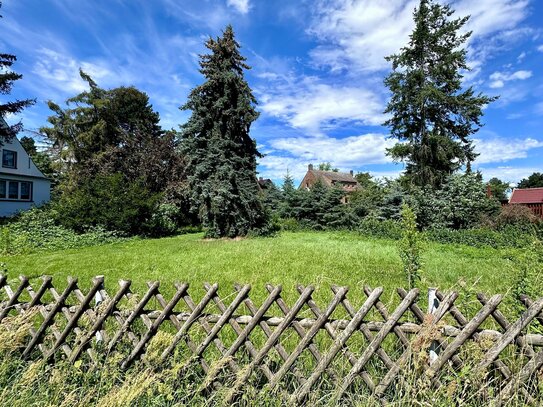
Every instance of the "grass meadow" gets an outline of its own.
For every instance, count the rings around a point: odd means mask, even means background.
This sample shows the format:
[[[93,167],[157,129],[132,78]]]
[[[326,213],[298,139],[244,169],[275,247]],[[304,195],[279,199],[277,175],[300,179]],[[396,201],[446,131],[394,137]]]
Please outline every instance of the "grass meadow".
[[[331,284],[346,286],[355,291],[365,285],[385,287],[385,293],[393,293],[395,288],[406,286],[396,241],[370,238],[349,232],[284,232],[273,238],[255,238],[235,240],[205,240],[201,234],[189,234],[168,238],[144,240],[134,240],[106,245],[12,256],[0,258],[11,280],[22,274],[34,278],[44,275],[54,276],[55,285],[63,285],[67,276],[78,277],[82,287],[89,286],[92,276],[105,275],[107,288],[115,288],[119,279],[131,279],[136,292],[145,289],[147,281],[158,280],[162,283],[162,290],[168,291],[175,281],[188,282],[193,289],[201,288],[204,282],[218,283],[221,291],[231,291],[234,283],[252,284],[254,296],[264,295],[266,283],[283,285],[285,296],[295,295],[295,284],[315,284],[318,293],[328,293]],[[505,293],[514,285],[516,271],[514,258],[518,251],[511,249],[476,248],[460,245],[447,245],[427,242],[423,256],[422,280],[418,284],[421,288],[438,287],[443,290],[467,288],[488,293]]]

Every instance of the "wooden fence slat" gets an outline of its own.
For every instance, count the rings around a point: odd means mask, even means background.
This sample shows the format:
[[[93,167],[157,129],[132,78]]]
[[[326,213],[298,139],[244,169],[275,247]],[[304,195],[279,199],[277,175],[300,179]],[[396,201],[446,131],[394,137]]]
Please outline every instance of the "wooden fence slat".
[[[301,309],[314,290],[314,286],[308,286],[285,317],[283,321],[273,332],[260,351],[247,367],[241,371],[242,375],[239,375],[231,390],[228,394],[225,401],[227,405],[232,402],[235,397],[236,397],[239,390],[247,381],[256,367],[260,365],[269,351],[278,340],[280,336],[286,329]]]
[[[352,368],[343,381],[335,393],[334,398],[335,400],[339,400],[354,380],[356,376],[363,368],[370,359],[397,322],[417,297],[419,293],[419,289],[412,289],[396,309],[391,315],[383,327],[364,351],[356,364]]]
[[[428,377],[434,377],[446,362],[468,338],[474,334],[476,330],[486,319],[499,304],[502,299],[502,295],[496,295],[491,297],[488,302],[462,330],[460,335],[455,338],[452,342],[438,357],[430,366],[427,370],[426,373]]]
[[[206,294],[198,304],[192,311],[189,316],[179,330],[178,330],[171,343],[163,352],[161,356],[161,360],[163,363],[170,353],[171,354],[181,339],[185,337],[191,326],[195,323],[202,313],[203,311],[217,291],[219,286],[215,284],[208,288]]]
[[[112,338],[109,343],[107,349],[107,353],[112,352],[116,345],[123,335],[129,331],[129,328],[132,322],[143,312],[144,308],[157,291],[159,287],[159,282],[154,282],[148,289],[144,296],[130,314],[127,319],[122,322],[120,316],[116,314],[116,319],[120,324],[120,328]],[[136,339],[134,335],[129,338],[134,342]]]
[[[282,287],[277,285],[268,296],[260,308],[255,313],[250,321],[242,331],[242,329],[235,319],[231,319],[230,323],[237,335],[236,339],[220,360],[216,363],[220,366],[223,366],[225,360],[235,355],[235,354],[244,343],[246,348],[252,357],[256,356],[258,352],[250,340],[248,340],[250,334],[258,325],[261,319],[267,311],[273,304],[282,291]],[[206,382],[210,383],[213,381],[218,373],[218,369],[206,376]],[[267,377],[268,380],[272,380],[273,374],[269,369],[263,369],[264,373]],[[226,308],[220,299],[217,304],[221,312],[225,312]]]
[[[182,284],[178,289],[170,301],[167,305],[163,310],[160,316],[154,322],[152,326],[144,335],[128,357],[121,363],[121,369],[127,369],[134,360],[138,357],[152,337],[156,334],[158,328],[162,323],[169,315],[175,306],[181,298],[188,288],[188,284]]]
[[[285,363],[280,368],[270,383],[270,388],[274,389],[296,360],[309,344],[317,333],[322,327],[339,304],[343,299],[347,293],[348,289],[342,286],[335,295],[335,296],[323,314],[319,317],[314,325],[306,334],[298,344]]]
[[[17,290],[9,299],[6,305],[3,309],[0,310],[0,322],[7,316],[11,309],[17,302],[18,299],[22,293],[29,284],[29,281],[27,277],[22,276],[20,285],[19,286]]]
[[[41,339],[45,332],[48,327],[52,324],[57,313],[64,304],[65,301],[76,286],[77,284],[77,279],[73,278],[70,278],[67,286],[60,297],[59,297],[54,306],[49,312],[47,316],[42,323],[23,352],[23,358],[27,358],[32,350]]]
[[[103,277],[94,279],[92,288],[90,289],[88,293],[83,299],[78,309],[73,315],[65,327],[60,336],[53,345],[48,354],[45,355],[45,360],[48,361],[53,357],[55,353],[75,327],[81,317],[94,297],[99,288],[103,283],[104,279]]]
[[[382,293],[383,289],[379,287],[373,290],[359,310],[353,317],[349,324],[338,336],[326,354],[325,354],[316,367],[313,372],[304,384],[296,390],[291,399],[292,403],[302,403],[305,398],[313,386],[327,368],[338,353],[344,346],[347,341],[358,328],[362,322],[363,319],[371,309]]]
[[[103,311],[101,315],[97,318],[93,325],[90,329],[80,340],[78,345],[73,349],[72,353],[69,358],[70,363],[74,363],[91,340],[94,335],[100,330],[106,319],[114,310],[117,304],[122,298],[125,294],[131,285],[131,281],[127,280],[122,280],[120,283],[120,287],[116,294],[114,298],[109,300],[107,306]]]

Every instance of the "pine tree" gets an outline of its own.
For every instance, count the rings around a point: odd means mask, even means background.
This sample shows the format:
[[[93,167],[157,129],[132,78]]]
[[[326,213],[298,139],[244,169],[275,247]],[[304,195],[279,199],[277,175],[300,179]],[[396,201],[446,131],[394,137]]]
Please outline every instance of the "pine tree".
[[[250,137],[250,126],[259,116],[255,108],[257,102],[244,76],[244,70],[250,69],[239,50],[240,46],[236,41],[232,27],[228,26],[221,37],[210,39],[204,44],[211,52],[200,57],[200,70],[206,81],[192,90],[186,103],[181,109],[192,111],[192,115],[186,124],[182,126],[182,136],[181,149],[187,160],[193,210],[197,212],[209,237],[230,237],[241,236],[265,230],[268,225],[268,217],[259,198],[256,174],[257,157],[262,157],[257,149],[255,140]]]
[[[446,177],[465,165],[469,173],[471,163],[476,157],[470,136],[477,132],[481,125],[482,108],[496,99],[479,93],[476,95],[472,87],[462,91],[462,71],[467,71],[465,43],[472,33],[459,33],[470,17],[450,19],[454,12],[449,6],[439,4],[433,0],[421,0],[419,6],[414,13],[415,28],[410,37],[409,43],[397,54],[389,56],[387,60],[392,62],[392,71],[385,80],[385,84],[393,94],[384,113],[390,113],[392,117],[383,124],[391,128],[391,136],[400,141],[387,152],[394,160],[406,162],[406,175],[412,185],[438,187]]]
[[[10,95],[14,82],[22,78],[22,75],[15,72],[10,69],[17,60],[15,55],[4,53],[0,53],[0,95]],[[36,100],[32,99],[21,100],[9,101],[5,103],[0,103],[0,121],[5,118],[8,114],[15,114],[19,113],[25,108],[34,104]],[[5,127],[0,123],[0,146],[4,141],[8,141],[13,137],[22,129],[22,123],[20,122],[14,125]],[[0,9],[2,5],[2,2],[0,2]]]

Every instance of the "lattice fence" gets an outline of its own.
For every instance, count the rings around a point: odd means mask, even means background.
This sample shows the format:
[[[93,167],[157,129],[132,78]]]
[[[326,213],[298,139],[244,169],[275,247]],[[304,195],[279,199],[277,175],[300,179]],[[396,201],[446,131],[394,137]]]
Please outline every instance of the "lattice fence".
[[[543,336],[537,333],[543,328],[543,298],[536,300],[524,298],[520,317],[510,320],[497,308],[503,300],[501,294],[488,298],[478,294],[479,306],[461,311],[457,293],[429,292],[428,312],[424,312],[427,302],[416,289],[409,291],[398,289],[399,297],[393,309],[381,301],[382,289],[365,287],[363,291],[347,298],[348,288],[332,287],[331,299],[323,308],[313,299],[314,287],[297,286],[299,296],[291,306],[281,297],[282,286],[266,286],[268,295],[258,306],[250,297],[250,285],[238,286],[227,297],[219,295],[217,285],[206,284],[203,296],[196,298],[189,293],[188,284],[175,284],[174,294],[169,299],[160,293],[158,282],[150,282],[145,294],[132,293],[130,281],[121,280],[115,293],[105,291],[103,277],[96,277],[86,294],[78,286],[77,279],[70,279],[61,292],[56,290],[49,276],[34,285],[25,277],[12,281],[0,275],[0,325],[23,314],[32,319],[33,327],[29,329],[28,341],[21,351],[22,357],[30,359],[43,358],[52,363],[60,359],[95,365],[114,354],[121,355],[121,368],[128,369],[134,362],[151,364],[156,370],[180,361],[202,371],[202,391],[214,391],[227,386],[227,401],[232,401],[250,384],[287,392],[293,402],[302,402],[312,392],[326,385],[337,400],[354,389],[367,392],[383,400],[393,397],[399,383],[415,373],[436,388],[450,384],[450,378],[469,367],[468,378],[483,377],[486,396],[500,403],[519,392],[529,403],[539,399],[538,373],[543,363]],[[150,345],[159,332],[169,340],[160,348],[159,357],[148,358]]]

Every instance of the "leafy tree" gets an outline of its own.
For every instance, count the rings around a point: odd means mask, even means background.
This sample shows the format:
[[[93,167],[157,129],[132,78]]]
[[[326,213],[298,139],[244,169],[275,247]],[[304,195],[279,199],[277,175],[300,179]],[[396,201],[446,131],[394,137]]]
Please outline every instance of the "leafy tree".
[[[472,87],[462,91],[462,71],[470,70],[466,63],[466,49],[463,48],[471,33],[459,33],[470,17],[451,19],[453,11],[448,5],[442,5],[433,0],[422,0],[414,13],[415,27],[408,44],[397,54],[389,56],[387,60],[392,62],[392,72],[385,78],[385,84],[393,94],[384,112],[392,116],[383,124],[390,128],[391,136],[400,142],[387,151],[394,160],[406,162],[406,174],[412,185],[438,187],[446,177],[464,165],[470,170],[470,164],[476,156],[470,137],[481,127],[482,108],[496,99],[473,91]]]
[[[489,179],[488,184],[492,196],[496,198],[497,200],[502,201],[507,199],[507,193],[510,189],[509,184],[501,180],[496,177]]]
[[[2,123],[2,120],[9,114],[15,114],[19,113],[25,108],[35,104],[35,99],[26,99],[22,100],[8,101],[4,103],[0,102],[0,146],[3,142],[8,141],[18,133],[22,128],[22,123],[20,122],[14,125],[5,127]],[[21,79],[22,75],[11,70],[12,65],[17,61],[16,55],[5,53],[0,52],[0,95],[10,95],[14,82]],[[2,7],[2,3],[0,0],[0,8]]]
[[[228,25],[220,38],[211,38],[204,44],[211,52],[200,57],[200,71],[207,81],[192,90],[186,103],[181,109],[192,111],[192,115],[182,129],[181,149],[187,160],[193,210],[198,213],[208,237],[231,237],[263,232],[269,225],[268,216],[259,198],[256,174],[256,159],[262,156],[257,149],[255,140],[250,137],[250,127],[259,115],[255,108],[257,102],[244,76],[244,71],[251,68],[245,63],[246,58],[241,55],[231,26]]]
[[[100,88],[88,75],[81,71],[80,75],[89,85],[89,89],[67,100],[67,109],[49,101],[49,106],[54,113],[48,120],[52,126],[41,129],[55,150],[58,161],[66,164],[63,170],[64,179],[60,187],[60,206],[66,206],[65,212],[74,216],[80,210],[81,216],[74,217],[78,224],[90,226],[99,224],[106,227],[122,227],[121,231],[132,234],[150,233],[146,228],[151,213],[148,208],[150,203],[159,204],[161,197],[166,195],[178,197],[187,193],[182,182],[185,178],[183,160],[177,151],[176,133],[162,131],[159,124],[159,115],[153,109],[146,94],[133,87],[121,87],[108,90]],[[135,191],[144,194],[123,209],[118,203],[117,195],[130,198]],[[124,212],[117,215],[121,218],[134,217],[133,222],[120,221],[116,223],[109,220],[109,216],[120,210]],[[73,223],[64,215],[63,220],[67,226],[73,227]],[[85,205],[100,205],[95,208],[81,209]],[[95,186],[91,181],[94,177],[100,180]],[[103,187],[107,190],[96,191],[93,187]],[[175,204],[175,200],[162,203]],[[179,188],[178,193],[173,192],[173,188]]]
[[[543,187],[543,173],[535,172],[532,174],[527,178],[521,180],[518,184],[518,188],[530,188]]]
[[[282,191],[282,201],[279,206],[279,215],[283,218],[290,218],[299,219],[301,218],[300,211],[301,204],[303,200],[303,195],[308,191],[302,190],[298,190],[294,185],[294,180],[287,169],[287,172],[283,180]]]
[[[339,168],[333,167],[331,163],[329,162],[324,162],[319,164],[318,168],[320,171],[339,172]]]
[[[359,188],[350,194],[350,198],[349,202],[355,214],[360,217],[373,216],[377,216],[380,210],[386,192],[382,185],[375,181],[371,175],[367,172],[355,174],[355,177],[359,185]]]

